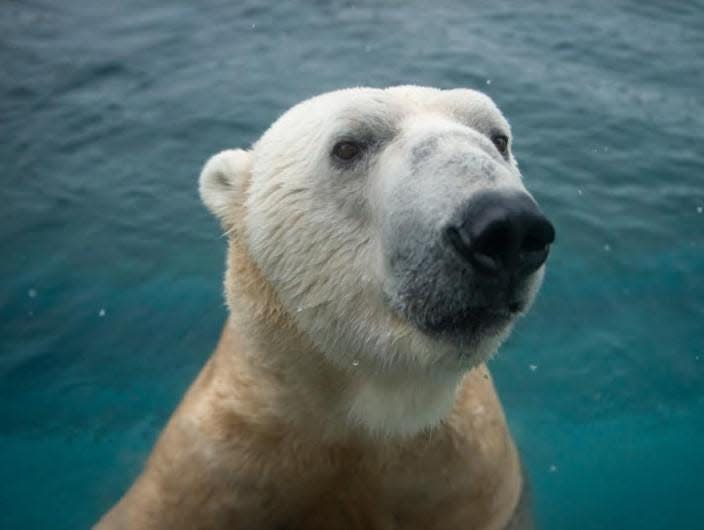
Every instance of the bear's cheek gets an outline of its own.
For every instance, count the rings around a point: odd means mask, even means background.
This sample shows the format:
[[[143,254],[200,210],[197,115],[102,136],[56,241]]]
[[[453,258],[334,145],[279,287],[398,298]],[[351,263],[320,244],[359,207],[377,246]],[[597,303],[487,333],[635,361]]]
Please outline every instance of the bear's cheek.
[[[316,187],[314,200],[317,209],[329,212],[330,220],[337,224],[350,222],[360,228],[369,222],[371,215],[371,207],[369,199],[368,185],[369,179],[366,173],[366,163],[365,166],[349,171],[334,170],[327,174]]]
[[[251,254],[289,312],[308,328],[312,323],[347,319],[350,306],[359,312],[378,289],[374,264],[378,262],[374,252],[375,243],[366,220],[342,215],[332,198],[323,196],[304,201],[305,206],[282,203],[269,210],[275,213],[252,210],[247,219],[248,244]]]

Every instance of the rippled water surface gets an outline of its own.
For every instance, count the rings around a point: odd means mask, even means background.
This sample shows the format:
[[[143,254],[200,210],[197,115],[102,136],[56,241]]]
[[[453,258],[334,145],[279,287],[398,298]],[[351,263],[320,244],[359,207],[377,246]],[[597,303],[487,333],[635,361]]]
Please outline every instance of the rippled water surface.
[[[704,524],[704,69],[704,6],[701,2],[575,1],[468,3],[458,1],[314,2],[95,2],[84,0],[7,2],[0,9],[0,528],[84,529],[121,494],[137,473],[162,425],[213,348],[225,316],[220,290],[225,246],[218,227],[196,198],[196,177],[205,158],[222,148],[248,145],[286,108],[308,96],[342,86],[410,83],[483,89],[495,99],[513,124],[516,153],[528,184],[558,227],[558,238],[540,299],[492,365],[510,421],[532,478],[539,520],[545,530],[698,529]]]

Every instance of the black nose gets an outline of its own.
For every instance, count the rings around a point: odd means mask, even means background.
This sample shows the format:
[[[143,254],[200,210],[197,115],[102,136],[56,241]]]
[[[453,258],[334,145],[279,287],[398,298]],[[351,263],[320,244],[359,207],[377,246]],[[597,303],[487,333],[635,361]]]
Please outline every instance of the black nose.
[[[479,272],[493,275],[506,274],[514,276],[527,275],[537,270],[547,259],[550,244],[555,240],[555,231],[553,226],[541,212],[532,198],[527,193],[488,191],[472,198],[463,208],[458,220],[447,227],[446,233],[450,242],[457,252]]]

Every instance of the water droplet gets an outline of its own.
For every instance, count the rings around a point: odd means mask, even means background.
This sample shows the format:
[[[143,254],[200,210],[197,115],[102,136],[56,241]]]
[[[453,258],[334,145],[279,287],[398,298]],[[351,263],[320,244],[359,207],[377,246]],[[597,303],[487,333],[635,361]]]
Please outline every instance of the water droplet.
[[[534,372],[538,369],[538,365],[534,364],[530,364],[529,367],[530,370]]]
[[[27,293],[30,298],[34,298],[37,296],[37,292],[36,289],[32,288],[30,288]]]
[[[698,206],[696,209],[698,214],[702,214],[704,211],[704,206]]]
[[[103,308],[101,308],[98,313],[99,317],[104,317],[106,314],[106,310]]]
[[[549,472],[553,473],[557,472],[558,467],[554,464],[551,464],[549,467]]]
[[[352,365],[356,367],[360,364],[358,360],[353,360],[352,363]]]
[[[486,81],[486,85],[491,85],[492,81],[491,79],[487,79]]]
[[[608,252],[611,251],[611,248],[609,244],[605,244],[604,247],[603,246],[604,251]]]

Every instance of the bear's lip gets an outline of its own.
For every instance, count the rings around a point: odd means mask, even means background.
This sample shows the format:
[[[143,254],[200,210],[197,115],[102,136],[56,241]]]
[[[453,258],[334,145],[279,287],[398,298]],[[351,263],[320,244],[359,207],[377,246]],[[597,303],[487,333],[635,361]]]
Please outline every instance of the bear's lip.
[[[518,300],[499,305],[470,306],[461,310],[424,322],[422,328],[433,335],[479,334],[499,330],[507,325],[522,312],[525,306],[525,302]]]

